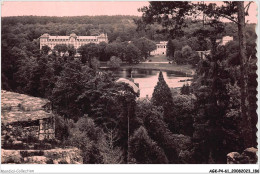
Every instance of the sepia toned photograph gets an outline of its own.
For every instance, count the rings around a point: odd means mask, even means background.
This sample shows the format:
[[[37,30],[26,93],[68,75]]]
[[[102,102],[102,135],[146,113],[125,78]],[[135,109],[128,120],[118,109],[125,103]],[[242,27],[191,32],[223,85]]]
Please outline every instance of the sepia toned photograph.
[[[257,75],[257,19],[258,2],[254,1],[104,1],[3,1],[1,7],[1,164],[258,164],[258,154]],[[252,173],[258,173],[256,169]]]

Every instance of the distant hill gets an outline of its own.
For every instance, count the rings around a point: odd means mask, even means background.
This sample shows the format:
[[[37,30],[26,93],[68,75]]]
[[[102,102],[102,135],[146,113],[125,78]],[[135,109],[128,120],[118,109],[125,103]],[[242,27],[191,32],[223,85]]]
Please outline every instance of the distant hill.
[[[134,37],[136,33],[136,25],[133,20],[140,18],[136,16],[124,16],[118,15],[116,16],[86,16],[64,17],[58,17],[36,16],[27,16],[5,17],[2,18],[2,33],[11,33],[17,35],[21,35],[22,39],[27,34],[26,41],[27,39],[31,40],[39,38],[43,33],[48,33],[52,35],[68,35],[73,32],[79,35],[97,35],[104,32],[108,34],[109,41],[115,41],[119,36],[122,41],[127,41]]]
[[[92,25],[101,24],[107,24],[126,23],[133,23],[133,19],[136,19],[141,17],[135,16],[122,15],[118,15],[112,16],[103,15],[101,16],[77,16],[59,17],[51,16],[53,17],[47,16],[22,16],[6,17],[2,17],[2,23],[12,25],[14,25],[18,23],[25,24],[36,24],[59,23],[78,24],[94,24]]]

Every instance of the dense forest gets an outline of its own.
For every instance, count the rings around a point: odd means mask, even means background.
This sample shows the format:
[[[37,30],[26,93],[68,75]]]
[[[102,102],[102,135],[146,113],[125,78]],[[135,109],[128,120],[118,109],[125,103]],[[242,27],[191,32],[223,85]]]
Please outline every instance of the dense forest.
[[[28,94],[34,96],[46,98],[51,101],[56,118],[56,145],[61,146],[75,146],[82,150],[83,163],[137,163],[141,164],[176,163],[226,163],[226,155],[230,152],[241,152],[248,147],[256,147],[256,124],[257,120],[256,107],[257,82],[256,68],[256,41],[255,24],[246,24],[246,55],[248,59],[248,95],[250,122],[252,140],[249,144],[245,143],[245,137],[240,133],[244,127],[241,114],[240,81],[241,72],[240,70],[238,32],[236,24],[232,23],[224,23],[202,27],[202,21],[187,19],[181,33],[175,34],[166,31],[160,22],[149,23],[144,18],[133,16],[91,16],[69,17],[49,17],[24,16],[20,17],[2,17],[2,65],[2,89]],[[151,99],[139,99],[137,94],[126,84],[116,82],[113,72],[100,72],[99,67],[99,61],[109,61],[108,65],[118,67],[122,61],[132,64],[149,57],[149,48],[153,46],[150,41],[163,41],[167,41],[167,56],[178,64],[191,64],[197,69],[191,86],[184,86],[179,94],[169,88],[162,74],[160,74]],[[82,47],[78,50],[82,55],[79,60],[74,57],[75,51],[68,55],[54,53],[50,54],[43,50],[39,50],[39,37],[46,32],[52,35],[69,35],[74,32],[78,35],[97,35],[103,32],[108,34],[109,44],[90,44]],[[197,59],[194,51],[202,51],[211,49],[213,53],[204,60]],[[225,45],[217,45],[216,40],[226,35],[233,36],[234,40]],[[150,46],[145,49],[138,46],[146,44]]]

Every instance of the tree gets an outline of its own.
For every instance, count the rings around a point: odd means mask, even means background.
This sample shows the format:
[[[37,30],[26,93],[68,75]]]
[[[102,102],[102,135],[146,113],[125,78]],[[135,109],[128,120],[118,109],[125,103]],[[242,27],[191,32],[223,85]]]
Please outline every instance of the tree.
[[[190,95],[191,91],[190,86],[189,84],[184,84],[181,89],[181,94],[184,95]]]
[[[166,156],[163,151],[149,136],[147,132],[144,127],[140,127],[140,128],[136,130],[130,140],[130,150],[129,150],[131,162],[133,163],[142,164],[164,164],[168,163],[167,157]]]
[[[183,63],[188,64],[190,64],[194,66],[198,63],[200,59],[197,53],[195,51],[194,52],[190,46],[187,45],[183,47],[181,52],[182,58]]]
[[[173,119],[172,116],[172,112],[173,100],[170,89],[164,79],[163,76],[162,72],[160,71],[157,84],[154,88],[154,91],[152,95],[152,103],[157,106],[161,106],[163,109],[164,115],[164,119],[168,122]]]
[[[124,55],[126,47],[126,45],[121,43],[114,42],[109,44],[108,44],[105,50],[106,53],[108,57],[114,56],[119,57],[123,62],[124,58]]]
[[[80,101],[78,101],[84,90],[84,92],[88,89],[90,90],[87,83],[93,78],[93,70],[88,67],[82,65],[82,63],[76,60],[72,61],[69,61],[65,64],[63,69],[60,74],[55,84],[55,86],[52,92],[51,100],[53,104],[54,110],[60,115],[64,116],[65,118],[69,118],[74,120],[78,120],[79,117],[83,116],[86,111],[89,107],[88,103],[90,103],[89,99],[88,98],[84,100],[86,104],[82,105],[81,105]]]
[[[141,53],[140,51],[134,44],[130,43],[129,43],[126,48],[125,55],[125,59],[127,63],[131,64],[135,64],[140,62],[141,57]]]
[[[98,57],[99,51],[99,46],[97,44],[93,43],[89,43],[89,44],[84,45],[78,48],[78,52],[80,53],[81,57],[81,62],[85,64],[87,61],[89,65],[89,67],[93,68],[92,67],[92,63],[91,62],[94,57]]]
[[[43,46],[42,47],[42,53],[44,54],[48,54],[51,49],[49,46],[45,45]]]
[[[240,67],[241,74],[240,81],[241,103],[241,112],[244,124],[243,133],[246,147],[250,147],[254,145],[256,141],[252,138],[254,133],[253,132],[252,127],[247,123],[251,122],[251,117],[248,113],[248,63],[248,59],[246,55],[246,48],[245,25],[245,16],[248,15],[248,12],[250,5],[253,2],[249,2],[246,6],[244,6],[244,2],[225,2],[223,6],[217,7],[216,4],[210,4],[207,6],[202,6],[204,7],[204,11],[208,16],[213,17],[217,20],[220,18],[225,18],[237,24],[238,30],[239,49]]]
[[[105,152],[104,150],[102,154],[103,156],[105,165],[106,164],[120,164],[124,162],[123,159],[123,152],[121,148],[115,145],[118,139],[118,134],[119,130],[115,127],[111,128],[107,128],[105,125],[106,130],[106,134],[105,147]]]
[[[108,61],[110,57],[107,56],[106,52],[106,48],[108,44],[106,42],[102,42],[100,43],[99,44],[99,60],[102,61]]]
[[[169,129],[173,132],[177,132],[176,133],[185,135],[192,136],[194,131],[193,125],[194,121],[193,120],[195,111],[194,109],[194,105],[195,99],[196,99],[194,95],[177,95],[173,97],[173,108],[172,106],[174,121],[172,124],[168,124]]]
[[[176,49],[174,45],[172,40],[169,40],[166,47],[167,48],[166,52],[166,56],[170,58],[171,59],[173,59],[175,50]]]
[[[111,60],[107,63],[109,67],[114,68],[119,68],[121,63],[122,63],[122,60],[119,58],[115,56],[113,56],[109,59]]]
[[[253,132],[252,126],[247,123],[251,123],[251,117],[248,112],[248,106],[249,108],[248,101],[248,59],[246,55],[246,48],[245,27],[245,13],[244,2],[236,2],[238,12],[238,30],[239,44],[240,52],[239,50],[240,55],[240,59],[241,77],[240,81],[241,91],[241,112],[243,120],[244,125],[243,132],[245,144],[246,147],[250,147],[254,145],[256,140],[253,140],[253,134],[256,132]]]
[[[192,50],[190,46],[187,45],[183,47],[182,50],[182,57],[187,60],[188,60],[192,53]]]
[[[173,39],[174,37],[178,37],[183,35],[182,27],[185,25],[184,20],[185,17],[189,14],[193,7],[191,3],[187,1],[188,2],[179,2],[175,1],[167,2],[159,2],[151,1],[153,2],[149,2],[149,6],[146,6],[138,10],[142,12],[143,12],[142,19],[146,24],[152,24],[156,22],[162,25],[165,31],[166,30],[169,34],[169,36]]]
[[[182,52],[180,51],[175,51],[174,54],[174,59],[177,64],[184,64],[185,61],[184,60],[182,56]]]
[[[67,49],[69,56],[73,57],[76,53],[76,50],[73,45],[69,44],[67,47]]]
[[[164,152],[168,159],[169,163],[178,163],[177,145],[175,143],[174,137],[170,130],[169,131],[168,127],[163,118],[163,115],[160,107],[153,105],[152,102],[146,100],[142,100],[137,103],[136,114],[138,120],[139,120],[138,124],[145,127],[147,131],[149,136],[153,139]]]
[[[70,130],[70,136],[69,134],[68,144],[76,147],[80,149],[81,149],[82,153],[83,161],[84,164],[100,164],[104,163],[102,153],[105,150],[104,147],[105,134],[101,128],[97,127],[92,119],[85,115],[85,116],[81,118],[76,122],[75,127]]]
[[[146,60],[150,54],[150,52],[156,49],[156,44],[152,41],[144,37],[141,38],[137,39],[135,39],[134,38],[133,43],[141,52],[142,58],[143,56]]]
[[[68,48],[66,44],[58,44],[54,46],[54,51],[57,51],[59,54],[60,57],[62,52],[64,54],[67,52]]]

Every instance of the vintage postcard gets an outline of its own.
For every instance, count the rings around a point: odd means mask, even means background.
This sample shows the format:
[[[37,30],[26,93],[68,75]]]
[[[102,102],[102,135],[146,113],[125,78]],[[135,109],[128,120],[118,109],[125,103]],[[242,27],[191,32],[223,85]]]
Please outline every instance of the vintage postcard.
[[[259,55],[257,33],[259,1],[103,1],[2,1],[1,12],[1,173],[8,173],[130,173],[259,173],[258,158],[258,90],[257,59]]]

